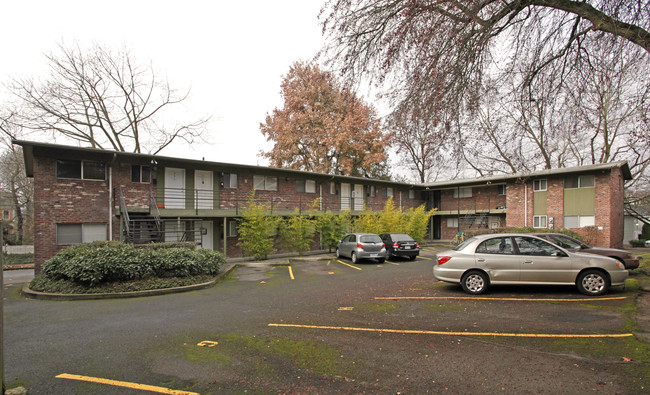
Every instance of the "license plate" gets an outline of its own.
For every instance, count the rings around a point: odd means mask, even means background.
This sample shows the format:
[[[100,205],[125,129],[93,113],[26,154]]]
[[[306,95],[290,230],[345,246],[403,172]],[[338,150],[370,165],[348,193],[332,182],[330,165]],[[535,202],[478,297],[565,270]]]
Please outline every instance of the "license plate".
[[[375,258],[373,257],[378,257],[378,254],[370,254],[370,257]]]
[[[406,246],[403,248],[407,249],[411,249],[413,247],[409,246]]]

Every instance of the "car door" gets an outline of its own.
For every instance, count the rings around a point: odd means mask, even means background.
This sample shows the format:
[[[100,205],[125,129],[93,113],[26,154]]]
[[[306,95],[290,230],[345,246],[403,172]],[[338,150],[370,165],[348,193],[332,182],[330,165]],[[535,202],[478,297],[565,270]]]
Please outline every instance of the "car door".
[[[353,246],[356,246],[356,235],[350,234],[352,235],[348,235],[343,239],[341,244],[339,248],[340,255],[348,257],[352,256],[351,255],[352,250]]]
[[[515,243],[521,258],[521,281],[526,282],[549,283],[572,283],[575,279],[575,272],[572,266],[572,260],[565,252],[558,247],[546,241],[531,237],[521,236],[514,237]]]
[[[511,237],[494,237],[484,241],[475,249],[475,261],[477,266],[485,270],[489,274],[491,282],[510,282],[519,281],[520,275],[521,258],[515,254]]]

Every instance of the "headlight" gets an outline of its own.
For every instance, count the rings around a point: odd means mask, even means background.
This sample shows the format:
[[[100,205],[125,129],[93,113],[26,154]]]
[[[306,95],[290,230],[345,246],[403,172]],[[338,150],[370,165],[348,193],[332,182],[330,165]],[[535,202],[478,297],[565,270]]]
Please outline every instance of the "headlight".
[[[625,269],[625,267],[620,261],[616,260],[616,263],[619,268],[624,269]]]

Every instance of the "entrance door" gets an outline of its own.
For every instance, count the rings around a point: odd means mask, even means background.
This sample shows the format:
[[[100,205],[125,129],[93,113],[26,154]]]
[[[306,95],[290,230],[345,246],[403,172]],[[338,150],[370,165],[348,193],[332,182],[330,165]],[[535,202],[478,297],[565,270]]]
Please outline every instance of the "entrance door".
[[[351,185],[348,183],[341,183],[341,197],[340,195],[341,210],[350,209],[351,207]]]
[[[201,209],[213,209],[214,207],[213,175],[212,171],[195,170],[195,190],[196,208]]]
[[[353,194],[354,200],[354,210],[357,211],[362,211],[363,209],[364,200],[363,185],[358,184],[360,185],[354,185],[354,190]]]
[[[185,170],[176,168],[165,168],[165,208],[170,209],[185,209]]]
[[[213,231],[213,222],[211,221],[203,221],[202,223],[202,227],[206,230],[205,234],[202,234],[202,238],[201,247],[202,248],[210,250],[213,250],[213,242],[214,238]]]

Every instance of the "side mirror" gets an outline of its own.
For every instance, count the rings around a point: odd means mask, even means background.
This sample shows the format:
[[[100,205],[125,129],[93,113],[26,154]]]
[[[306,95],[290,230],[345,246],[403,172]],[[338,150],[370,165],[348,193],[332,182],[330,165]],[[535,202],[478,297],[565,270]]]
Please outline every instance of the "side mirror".
[[[559,251],[556,251],[553,255],[553,256],[560,257],[566,257],[568,256],[565,252],[561,251],[557,250]]]

